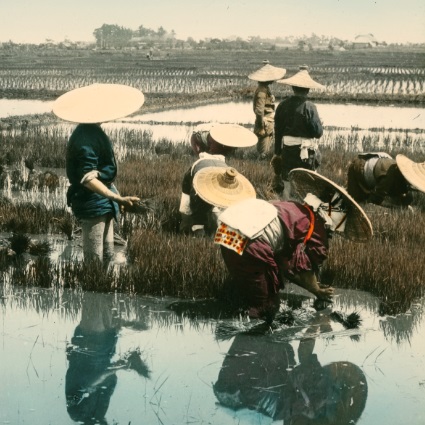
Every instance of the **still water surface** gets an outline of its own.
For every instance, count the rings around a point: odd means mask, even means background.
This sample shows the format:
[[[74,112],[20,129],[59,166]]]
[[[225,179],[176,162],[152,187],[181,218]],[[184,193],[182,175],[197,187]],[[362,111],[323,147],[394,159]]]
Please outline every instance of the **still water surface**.
[[[394,317],[379,317],[379,300],[367,293],[338,290],[333,308],[316,313],[308,297],[297,298],[296,323],[290,327],[282,326],[270,334],[249,335],[231,332],[248,325],[234,320],[215,317],[194,320],[178,315],[167,307],[175,300],[85,293],[8,287],[4,271],[0,284],[1,343],[0,352],[0,424],[71,424],[75,423],[130,424],[282,424],[293,423],[297,417],[301,423],[319,423],[312,418],[326,414],[329,423],[340,425],[345,411],[351,415],[348,423],[397,425],[403,423],[417,425],[425,423],[425,337],[424,300],[418,301],[408,313]],[[121,126],[150,129],[156,138],[175,136],[179,140],[185,140],[195,123],[212,121],[252,124],[251,104],[232,103],[130,117],[120,123],[105,124],[111,129]],[[347,105],[317,105],[326,126],[372,128],[425,129],[423,110],[418,108],[383,108]],[[0,116],[49,112],[49,102],[33,101],[4,109],[4,100],[0,100]],[[331,310],[346,313],[359,312],[362,322],[360,329],[348,330],[330,318]],[[54,253],[56,260],[81,259],[81,247],[73,243],[64,243]],[[283,305],[287,305],[295,287],[289,286],[282,295]]]
[[[425,423],[425,341],[424,301],[416,303],[408,313],[395,317],[378,316],[379,301],[367,293],[338,289],[333,307],[317,312],[311,306],[311,300],[303,295],[293,295],[294,288],[291,284],[282,294],[282,305],[296,306],[296,323],[292,326],[280,326],[272,333],[242,334],[243,323],[235,319],[215,317],[192,319],[168,309],[174,299],[158,299],[116,294],[99,294],[11,287],[3,283],[0,287],[1,330],[0,335],[0,424],[71,424],[75,423],[130,424],[283,424],[292,423],[295,417],[301,418],[301,424],[317,424],[315,417],[327,417],[330,424],[397,425],[401,424],[418,425]],[[332,310],[347,314],[357,311],[363,319],[360,328],[348,330],[329,316]]]

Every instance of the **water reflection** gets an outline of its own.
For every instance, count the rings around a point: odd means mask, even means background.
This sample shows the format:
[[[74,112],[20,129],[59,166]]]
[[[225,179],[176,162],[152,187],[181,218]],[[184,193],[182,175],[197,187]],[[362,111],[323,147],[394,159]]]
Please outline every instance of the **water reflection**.
[[[324,104],[316,103],[317,109],[325,127],[337,127],[346,128],[357,127],[362,129],[377,128],[410,129],[425,129],[425,114],[423,108],[386,106],[376,106],[341,104]],[[139,121],[161,123],[191,123],[215,121],[225,123],[253,124],[254,118],[251,102],[228,102],[230,103],[214,104],[196,107],[136,115],[122,120],[128,122]]]
[[[139,350],[134,350],[112,362],[112,358],[115,354],[120,325],[118,318],[113,316],[114,309],[111,296],[101,294],[85,293],[82,300],[81,319],[66,350],[69,364],[66,374],[65,385],[66,403],[67,411],[71,419],[80,423],[89,424],[93,423],[102,424],[107,424],[105,417],[109,404],[117,383],[117,371],[121,369],[134,371],[145,378],[150,378],[150,371],[141,358]]]
[[[276,420],[282,420],[285,425],[329,424],[341,425],[357,423],[365,407],[368,391],[367,381],[364,373],[356,364],[346,361],[335,361],[323,366],[314,351],[317,334],[333,331],[328,315],[320,315],[308,328],[299,343],[297,352],[298,362],[292,345],[288,342],[277,342],[269,336],[242,334],[236,336],[226,356],[213,389],[220,404],[235,410],[246,408],[256,410]]]
[[[225,425],[291,424],[340,424],[343,417],[359,425],[396,424],[423,425],[425,413],[422,404],[425,376],[423,299],[410,314],[382,318],[378,315],[380,300],[365,292],[337,290],[333,306],[319,312],[311,308],[311,298],[293,293],[298,287],[287,285],[281,302],[299,310],[294,325],[276,327],[272,333],[246,332],[245,322],[219,314],[208,303],[206,315],[192,305],[180,305],[181,310],[166,308],[179,300],[175,299],[92,293],[62,289],[49,290],[8,284],[0,281],[0,391],[0,423],[69,424],[81,423],[126,424],[162,424],[207,423]],[[332,321],[331,311],[359,312],[362,322],[359,329],[345,329],[340,322]],[[221,338],[219,330],[235,330],[228,339]]]

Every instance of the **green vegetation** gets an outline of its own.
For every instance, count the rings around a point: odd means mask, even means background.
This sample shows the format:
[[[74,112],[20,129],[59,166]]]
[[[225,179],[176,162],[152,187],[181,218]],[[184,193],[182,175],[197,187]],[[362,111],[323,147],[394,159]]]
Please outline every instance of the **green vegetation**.
[[[21,201],[13,201],[6,196],[0,197],[0,231],[12,233],[11,240],[0,249],[0,267],[2,278],[22,286],[68,287],[104,291],[116,290],[131,293],[188,298],[221,297],[227,275],[217,247],[211,241],[194,239],[177,234],[180,219],[178,211],[182,176],[192,162],[191,150],[187,143],[174,144],[166,140],[154,144],[149,132],[124,129],[110,131],[117,152],[120,169],[117,185],[122,194],[139,194],[149,207],[141,214],[125,213],[120,219],[120,233],[128,242],[129,264],[105,274],[98,266],[72,262],[53,263],[48,259],[49,249],[45,242],[36,247],[27,242],[26,234],[60,235],[68,240],[76,236],[77,224],[65,205],[64,149],[70,130],[48,113],[42,116],[12,117],[0,120],[0,186],[25,195]],[[6,98],[51,99],[72,88],[97,82],[127,84],[142,89],[146,96],[145,112],[252,96],[256,84],[247,79],[247,74],[258,67],[265,55],[274,65],[284,66],[291,75],[301,63],[308,63],[314,78],[328,86],[327,92],[311,94],[322,101],[422,105],[424,101],[424,52],[412,50],[398,51],[386,49],[355,51],[305,51],[285,50],[224,52],[216,50],[167,50],[157,61],[149,60],[139,51],[44,50],[26,51],[2,49],[0,53],[0,96]],[[376,232],[373,241],[366,245],[356,245],[336,235],[332,240],[330,258],[323,271],[323,282],[342,287],[367,290],[382,298],[383,312],[405,311],[414,299],[424,294],[425,265],[422,252],[425,223],[425,196],[415,192],[414,212],[397,212],[369,205],[365,206]],[[328,128],[321,142],[324,162],[319,172],[344,186],[347,166],[357,150],[384,150],[393,155],[403,153],[416,161],[425,161],[424,131],[401,132],[396,129],[373,129],[367,135],[354,128],[347,131]],[[260,198],[273,199],[270,189],[272,171],[267,161],[257,162],[255,149],[240,150],[229,162],[253,182]],[[30,166],[48,169],[59,177],[54,192],[28,185]],[[21,254],[10,252],[11,242],[22,250],[36,254],[29,262],[23,260]],[[288,94],[286,86],[274,84],[277,99]]]

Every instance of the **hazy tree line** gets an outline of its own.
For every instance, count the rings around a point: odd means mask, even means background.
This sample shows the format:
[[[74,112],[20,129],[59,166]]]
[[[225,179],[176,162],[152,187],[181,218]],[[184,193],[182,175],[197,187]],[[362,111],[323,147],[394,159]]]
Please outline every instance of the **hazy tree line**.
[[[156,30],[140,25],[136,30],[115,24],[104,24],[93,31],[94,41],[90,46],[99,49],[125,49],[129,48],[144,49],[167,48],[193,48],[227,50],[235,50],[239,49],[250,50],[262,49],[271,50],[278,48],[296,48],[302,50],[331,49],[352,48],[352,41],[312,33],[308,35],[298,36],[280,36],[273,38],[265,38],[258,36],[251,36],[246,39],[237,36],[229,38],[210,38],[197,41],[190,36],[185,40],[177,39],[174,30],[168,31],[161,26]],[[83,47],[83,42],[74,42],[66,38],[64,41],[56,43],[48,38],[45,43],[38,44],[39,48],[54,46],[67,49]],[[36,45],[31,43],[19,44],[11,41],[0,43],[1,49],[12,50]],[[387,46],[384,40],[380,45]]]

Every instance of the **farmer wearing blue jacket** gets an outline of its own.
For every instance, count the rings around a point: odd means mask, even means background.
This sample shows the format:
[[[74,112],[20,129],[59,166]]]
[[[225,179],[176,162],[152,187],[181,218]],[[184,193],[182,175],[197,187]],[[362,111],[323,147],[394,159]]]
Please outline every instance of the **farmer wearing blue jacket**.
[[[144,102],[144,95],[138,90],[124,85],[106,84],[95,84],[73,90],[64,94],[55,101],[53,111],[56,115],[65,120],[78,123],[67,144],[66,159],[66,171],[70,184],[67,194],[67,203],[80,223],[82,230],[84,260],[97,259],[109,263],[113,260],[114,250],[114,237],[113,222],[117,217],[119,210],[118,204],[127,207],[140,199],[133,196],[121,197],[113,183],[117,174],[117,166],[111,142],[101,127],[101,123],[109,121],[126,116],[138,110]]]

